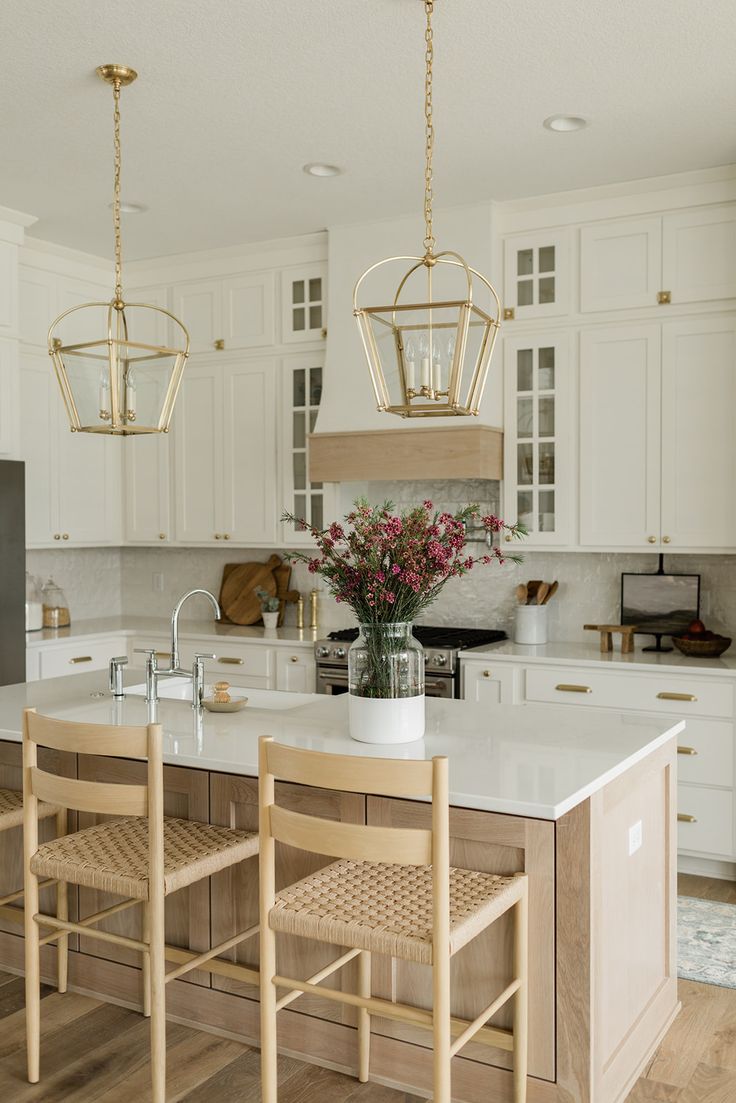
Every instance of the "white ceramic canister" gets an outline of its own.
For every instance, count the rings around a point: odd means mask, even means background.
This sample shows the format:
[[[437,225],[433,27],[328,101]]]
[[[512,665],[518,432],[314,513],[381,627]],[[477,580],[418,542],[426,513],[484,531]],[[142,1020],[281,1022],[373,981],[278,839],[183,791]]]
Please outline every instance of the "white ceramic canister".
[[[547,640],[548,607],[544,605],[517,605],[514,629],[514,642],[522,644],[545,644]]]

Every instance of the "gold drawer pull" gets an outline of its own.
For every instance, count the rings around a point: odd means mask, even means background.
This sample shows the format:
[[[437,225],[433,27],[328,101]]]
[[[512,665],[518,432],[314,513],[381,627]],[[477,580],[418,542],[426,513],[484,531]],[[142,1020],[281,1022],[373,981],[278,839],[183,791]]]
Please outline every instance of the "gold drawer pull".
[[[684,823],[697,823],[697,818],[691,815],[682,813],[677,813],[677,821]]]
[[[216,662],[217,661],[223,664],[240,665],[244,665],[245,661],[244,659],[239,657],[234,657],[222,656],[217,658]]]
[[[659,692],[656,699],[689,702],[696,702],[697,698],[696,695],[671,692]]]
[[[481,675],[485,678],[491,678],[492,676],[492,671],[488,670],[484,670]]]
[[[683,755],[696,756],[698,753],[697,749],[687,746],[678,746],[677,753]]]
[[[84,663],[92,661],[92,656],[79,656],[68,659],[70,664],[75,664]]]
[[[583,693],[587,694],[592,692],[591,687],[582,685],[568,684],[557,684],[555,689],[562,692]]]
[[[170,661],[171,657],[170,652],[166,651],[156,651],[155,654],[156,658],[169,659]]]

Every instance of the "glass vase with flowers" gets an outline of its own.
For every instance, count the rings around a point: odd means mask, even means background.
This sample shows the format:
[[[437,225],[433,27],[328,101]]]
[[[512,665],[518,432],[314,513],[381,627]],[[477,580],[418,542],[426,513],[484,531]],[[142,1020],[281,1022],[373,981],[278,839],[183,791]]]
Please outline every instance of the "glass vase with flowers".
[[[448,581],[466,574],[476,565],[520,560],[492,543],[485,553],[476,557],[467,553],[467,531],[469,524],[493,535],[503,533],[517,539],[526,533],[522,525],[509,525],[494,515],[481,516],[478,506],[468,505],[454,514],[435,510],[431,501],[396,514],[390,501],[374,507],[364,499],[358,499],[342,523],[334,522],[323,531],[288,513],[282,519],[310,531],[318,553],[292,552],[288,558],[306,563],[310,572],[321,577],[337,602],[351,607],[361,631],[349,650],[349,711],[351,736],[365,743],[402,743],[421,738],[424,733],[424,651],[412,634],[412,622],[435,600]]]

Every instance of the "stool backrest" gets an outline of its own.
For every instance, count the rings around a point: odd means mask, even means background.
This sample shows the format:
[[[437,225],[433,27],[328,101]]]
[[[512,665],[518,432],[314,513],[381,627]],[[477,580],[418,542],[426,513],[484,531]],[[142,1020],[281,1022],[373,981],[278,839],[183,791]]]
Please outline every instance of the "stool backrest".
[[[84,812],[126,816],[146,816],[162,805],[162,758],[161,727],[157,725],[135,727],[85,724],[41,716],[33,709],[26,709],[23,720],[23,768],[24,804],[38,800]],[[119,758],[142,758],[148,761],[148,784],[115,784],[66,778],[39,769],[37,762],[37,745],[76,754],[89,754]],[[36,810],[32,802],[28,808]]]

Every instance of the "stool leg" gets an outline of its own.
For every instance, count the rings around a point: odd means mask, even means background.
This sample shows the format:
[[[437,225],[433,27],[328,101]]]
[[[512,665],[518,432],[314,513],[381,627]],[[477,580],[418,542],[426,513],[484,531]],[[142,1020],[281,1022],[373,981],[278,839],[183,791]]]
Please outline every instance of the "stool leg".
[[[275,934],[268,926],[268,911],[263,908],[261,914],[266,916],[265,923],[261,920],[260,941],[260,1013],[261,1035],[261,1103],[277,1103],[277,1056],[276,989],[272,980],[276,970],[275,943]]]
[[[450,959],[449,950],[444,950],[433,963],[433,1035],[434,1103],[451,1103],[451,1059],[450,1052],[451,1040],[450,1017]]]
[[[151,1015],[151,1067],[152,1071],[153,1103],[165,1103],[166,1061],[166,1004],[165,981],[165,945],[163,877],[161,878],[158,890],[153,892],[148,906],[150,933],[150,993]]]
[[[359,1071],[359,1081],[364,1083],[368,1081],[369,1077],[370,1049],[370,1015],[367,1008],[360,1008],[358,1012]],[[358,959],[358,994],[362,997],[371,998],[371,953],[367,951],[362,951]]]
[[[515,906],[514,941],[514,971],[521,984],[514,997],[513,1018],[513,1067],[514,1103],[526,1103],[527,1075],[528,1023],[528,891],[526,878],[524,879],[523,894]]]
[[[151,965],[150,952],[146,951],[142,956],[142,1002],[143,1014],[146,1018],[151,1016]],[[149,906],[147,902],[142,902],[142,940],[150,946],[150,929]]]
[[[68,952],[69,934],[63,934],[57,941],[57,984],[59,993],[67,992],[68,968]],[[59,919],[68,920],[68,884],[60,881],[57,883],[56,900],[56,912]],[[67,834],[67,812],[65,808],[58,813],[56,819],[57,837],[61,837]]]
[[[26,859],[24,894],[25,973],[26,1036],[27,1040],[27,1074],[29,1083],[38,1083],[40,1074],[40,964],[39,927],[33,917],[39,910],[39,895],[37,878],[30,872]]]

